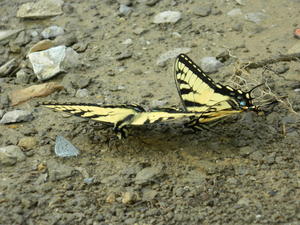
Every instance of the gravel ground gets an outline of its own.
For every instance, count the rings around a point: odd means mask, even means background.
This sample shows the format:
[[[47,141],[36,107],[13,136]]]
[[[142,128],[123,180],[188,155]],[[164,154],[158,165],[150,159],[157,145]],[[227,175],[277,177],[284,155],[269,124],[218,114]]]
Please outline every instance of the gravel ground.
[[[220,71],[210,76],[226,84],[237,70],[239,62],[254,62],[287,53],[300,53],[300,40],[293,36],[293,31],[300,27],[299,20],[300,1],[216,0],[210,1],[142,0],[64,1],[61,15],[35,19],[17,18],[17,12],[21,5],[30,1],[18,1],[2,0],[0,4],[0,30],[23,29],[19,33],[0,42],[0,66],[16,57],[18,66],[5,75],[0,75],[0,119],[3,114],[17,109],[23,112],[22,122],[0,125],[0,224],[87,224],[91,225],[120,224],[281,224],[297,225],[300,220],[299,165],[300,155],[299,122],[300,100],[299,96],[300,78],[300,67],[299,60],[270,64],[265,68],[251,69],[241,75],[250,83],[255,79],[267,80],[272,92],[283,99],[283,103],[276,105],[268,115],[259,116],[250,112],[230,118],[214,127],[211,131],[190,132],[179,122],[131,128],[128,139],[118,140],[109,127],[52,111],[38,106],[37,102],[44,101],[98,103],[111,104],[136,103],[145,107],[181,105],[174,82],[173,71],[174,58],[164,59],[162,55],[170,52],[184,51],[199,64],[202,57],[228,57]],[[64,44],[79,53],[80,60],[49,80],[42,81],[37,79],[27,55],[30,48],[39,41],[44,39],[42,30],[54,25],[63,28],[64,32],[50,37],[55,45]],[[65,89],[47,96],[33,99],[12,107],[9,96],[12,91],[50,81],[63,85]],[[80,153],[77,157],[59,158],[54,153],[55,138],[59,135],[63,136],[79,149]],[[155,16],[164,11],[180,12],[178,21],[167,23],[153,23]],[[6,151],[10,151],[12,155],[7,156]]]

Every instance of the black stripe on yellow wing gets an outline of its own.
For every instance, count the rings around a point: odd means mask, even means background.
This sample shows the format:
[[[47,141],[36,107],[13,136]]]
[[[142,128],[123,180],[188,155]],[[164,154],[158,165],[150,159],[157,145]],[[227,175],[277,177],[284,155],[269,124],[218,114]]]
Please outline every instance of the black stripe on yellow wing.
[[[231,109],[235,110],[253,108],[252,99],[249,92],[244,92],[240,90],[234,89],[229,86],[225,86],[221,84],[215,82],[201,70],[201,68],[194,63],[189,57],[181,53],[176,59],[175,64],[175,80],[176,86],[184,107],[186,111],[193,112],[206,112],[210,107],[214,106],[216,111],[229,110]],[[216,104],[220,102],[223,104]]]
[[[123,135],[123,128],[126,126],[137,126],[147,124],[184,118],[191,118],[196,116],[196,113],[178,111],[172,108],[168,108],[156,109],[153,111],[146,112],[141,106],[135,105],[102,105],[92,104],[70,103],[63,104],[51,103],[41,103],[46,107],[51,108],[57,111],[61,111],[70,113],[76,116],[87,118],[104,123],[109,123],[113,125],[115,130],[119,132]]]

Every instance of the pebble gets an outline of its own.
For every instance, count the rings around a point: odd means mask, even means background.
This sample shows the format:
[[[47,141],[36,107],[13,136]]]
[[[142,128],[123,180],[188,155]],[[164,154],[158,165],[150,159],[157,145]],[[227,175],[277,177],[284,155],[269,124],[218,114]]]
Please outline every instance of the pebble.
[[[64,34],[64,29],[61,27],[55,25],[53,26],[48,27],[41,32],[42,37],[45,39],[47,39],[56,38],[56,37]]]
[[[79,150],[70,142],[63,137],[62,136],[58,136],[57,135],[55,144],[55,148],[54,150],[56,155],[60,157],[69,157],[78,156],[79,154]]]
[[[176,57],[180,54],[182,54],[180,53],[186,54],[191,51],[191,48],[176,48],[172,50],[170,50],[164,53],[159,56],[156,62],[157,65],[162,66],[166,63],[167,60],[172,59]]]
[[[145,201],[151,201],[158,195],[158,191],[152,189],[148,189],[148,188],[144,190],[143,189],[143,193],[142,200]]]
[[[181,19],[181,13],[177,11],[166,11],[162,12],[154,16],[153,23],[157,24],[166,23],[175,23]]]
[[[30,74],[29,74],[23,69],[20,70],[16,73],[16,77],[15,82],[18,84],[25,84],[29,83],[29,82],[31,78]]]
[[[300,28],[298,28],[294,30],[294,37],[300,39]]]
[[[35,97],[43,97],[47,96],[56,91],[62,90],[64,87],[59,84],[55,82],[47,82],[49,83],[45,83],[31,86],[26,88],[13,91],[10,95],[11,105],[14,106],[24,102]]]
[[[261,12],[256,12],[252,13],[248,13],[245,15],[245,19],[251,22],[258,24],[263,20],[266,18],[266,14]]]
[[[128,191],[130,192],[127,192],[123,193],[122,198],[122,203],[125,204],[130,204],[134,203],[137,199],[137,194],[134,192]]]
[[[31,41],[31,36],[26,33],[25,31],[21,31],[17,36],[18,37],[9,44],[13,43],[13,44],[18,46],[21,47],[25,46],[27,44]]]
[[[196,16],[205,17],[210,15],[211,11],[211,6],[201,6],[203,7],[196,8],[193,12]]]
[[[10,60],[0,67],[0,77],[5,77],[9,75],[17,66],[17,62],[15,58],[14,58]]]
[[[106,201],[107,203],[111,203],[110,204],[115,202],[116,200],[116,194],[115,193],[111,193],[107,196]]]
[[[155,108],[162,107],[167,106],[165,105],[169,102],[166,100],[153,100],[151,103],[151,108]]]
[[[85,89],[79,89],[76,91],[76,95],[75,96],[79,98],[82,98],[90,96],[89,95],[89,91],[88,90],[84,88]]]
[[[12,29],[10,30],[0,30],[0,41],[11,38],[15,35],[22,31],[22,29]]]
[[[29,121],[33,119],[33,116],[31,112],[24,110],[15,110],[7,112],[6,112],[0,121],[0,124],[6,124],[18,122],[25,122]]]
[[[14,145],[8,145],[10,146],[1,147],[0,150],[0,165],[7,166],[11,166],[15,164],[16,162],[23,161],[27,158],[26,157],[25,155],[19,147]]]
[[[73,175],[74,168],[70,166],[65,165],[61,163],[59,163],[55,160],[53,159],[51,159],[47,161],[47,165],[49,176],[50,181],[56,181],[64,179]]]
[[[33,2],[29,2],[21,5],[17,12],[17,17],[22,18],[42,18],[47,17],[60,15],[63,13],[62,8],[62,6],[64,2],[61,0],[39,0],[41,1]]]
[[[131,58],[132,57],[132,53],[125,51],[126,52],[122,52],[118,57],[117,55],[116,60],[120,61],[126,59]]]
[[[204,72],[210,73],[217,72],[219,68],[223,66],[223,65],[224,64],[219,61],[214,57],[203,57],[200,62],[200,66]]]
[[[138,184],[142,184],[150,182],[157,177],[160,176],[162,171],[161,168],[155,167],[147,167],[138,172],[135,178],[135,183]]]
[[[73,45],[78,42],[78,40],[76,36],[72,33],[68,33],[70,34],[66,34],[58,36],[53,40],[53,42],[56,46],[63,45],[69,47]]]
[[[239,8],[235,8],[237,9],[233,9],[228,12],[227,15],[233,17],[242,15],[242,10]]]
[[[129,38],[130,39],[128,39],[125,40],[121,43],[125,45],[129,45],[133,44],[133,40]]]
[[[239,199],[237,203],[237,205],[242,206],[247,206],[251,203],[250,199],[244,197],[240,199]]]
[[[153,6],[159,2],[161,0],[136,0],[140,3],[142,3],[147,5],[148,6]]]
[[[33,149],[37,144],[37,139],[34,137],[24,137],[20,139],[18,145],[18,146],[22,148],[22,149],[29,150]]]
[[[77,74],[70,76],[71,82],[70,80],[71,84],[75,87],[74,88],[78,89],[82,89],[88,87],[91,82],[91,78],[90,78]]]
[[[131,14],[133,10],[132,8],[127,6],[128,5],[122,4],[120,4],[119,11],[119,15],[123,16],[127,16]]]

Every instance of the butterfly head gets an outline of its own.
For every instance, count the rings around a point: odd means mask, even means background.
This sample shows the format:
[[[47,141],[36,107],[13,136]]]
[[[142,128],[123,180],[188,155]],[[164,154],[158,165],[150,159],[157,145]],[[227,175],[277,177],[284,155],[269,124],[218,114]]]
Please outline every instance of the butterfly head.
[[[260,84],[254,87],[249,91],[245,93],[244,92],[240,95],[237,97],[239,105],[243,110],[254,111],[254,112],[258,112],[260,111],[259,107],[254,105],[252,100],[255,99],[251,96],[251,92],[255,89],[263,85],[264,84]]]

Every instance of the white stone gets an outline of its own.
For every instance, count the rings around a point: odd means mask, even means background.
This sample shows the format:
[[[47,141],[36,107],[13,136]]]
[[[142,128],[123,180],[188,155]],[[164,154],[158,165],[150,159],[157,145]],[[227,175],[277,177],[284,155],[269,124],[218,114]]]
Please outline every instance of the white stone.
[[[219,61],[214,57],[205,57],[201,59],[200,64],[201,69],[205,72],[210,73],[217,72],[219,68],[223,66],[223,65],[224,64]]]
[[[126,39],[126,40],[122,42],[122,44],[127,45],[131,45],[133,42],[133,40],[129,38],[130,39]]]
[[[62,6],[64,2],[61,0],[41,0],[39,1],[26,3],[20,6],[19,10],[17,12],[17,17],[22,18],[41,18],[53,16],[60,15],[63,13],[62,8]]]
[[[233,9],[228,12],[227,15],[230,16],[235,17],[233,16],[238,16],[242,15],[242,12],[240,8],[235,8],[237,9]]]
[[[66,53],[66,47],[64,46],[58,46],[43,51],[35,52],[29,54],[28,56],[31,63],[33,67],[34,72],[39,80],[46,80],[50,78],[63,71],[62,67],[61,69],[61,64],[65,57]]]
[[[154,16],[153,22],[157,24],[164,23],[175,23],[179,20],[181,19],[181,13],[177,11],[165,11],[163,12],[162,12]]]
[[[87,89],[83,88],[84,89],[78,89],[75,96],[79,98],[88,97],[89,95],[89,93]]]
[[[261,12],[256,12],[252,13],[248,13],[245,15],[245,19],[251,22],[253,22],[257,24],[258,24],[263,20],[266,18],[266,14]]]
[[[55,25],[53,26],[48,27],[41,32],[41,36],[42,35],[44,39],[54,38],[56,37],[64,34],[64,29],[62,27],[56,26]]]
[[[133,10],[132,8],[127,6],[128,5],[121,4],[119,8],[119,13],[122,15],[126,16],[130,14]]]
[[[156,63],[158,64],[156,65],[162,65],[168,60],[176,57],[180,54],[182,53],[185,54],[191,51],[191,48],[176,48],[172,50],[170,50],[164,53],[159,56]]]
[[[14,111],[10,111],[6,113],[5,113],[0,121],[0,124],[6,124],[18,122],[29,121],[33,119],[32,113],[28,111],[24,110],[12,110]]]

